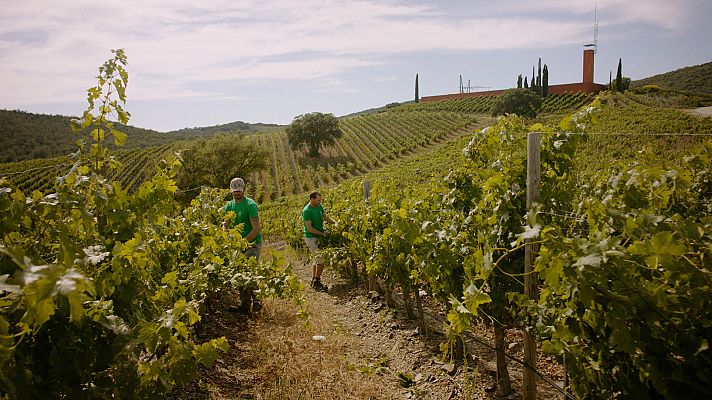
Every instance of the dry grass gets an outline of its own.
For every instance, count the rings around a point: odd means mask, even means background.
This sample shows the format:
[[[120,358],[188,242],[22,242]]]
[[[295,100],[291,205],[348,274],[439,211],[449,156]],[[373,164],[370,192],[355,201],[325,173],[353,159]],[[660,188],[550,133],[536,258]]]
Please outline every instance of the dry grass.
[[[372,300],[362,291],[326,271],[326,283],[332,285],[329,294],[306,289],[310,321],[308,325],[296,316],[297,307],[291,300],[267,300],[256,319],[226,311],[233,301],[229,296],[222,296],[223,304],[206,317],[198,335],[200,340],[225,336],[231,346],[211,367],[200,371],[200,381],[175,391],[168,398],[186,400],[193,399],[494,399],[494,352],[476,344],[467,345],[474,361],[468,371],[460,365],[453,371],[439,359],[439,345],[444,339],[443,333],[437,333],[438,323],[430,322],[432,335],[428,338],[418,333],[417,321],[404,319],[399,311],[387,309],[381,302]],[[305,260],[287,248],[279,248],[281,262],[291,261],[295,264],[294,272],[305,282],[312,274]],[[510,364],[514,387],[518,388],[522,369]],[[560,398],[549,388],[540,386],[540,399]],[[542,360],[546,371],[557,377],[561,371],[547,371],[553,363]],[[514,329],[508,335],[513,344],[521,341]],[[489,330],[482,326],[481,338],[491,339]],[[520,355],[521,349],[509,348],[513,354]],[[314,340],[315,336],[324,336],[324,341]]]
[[[362,345],[336,323],[325,303],[314,298],[322,294],[314,294],[309,304],[309,311],[312,316],[310,327],[306,327],[302,321],[294,317],[295,311],[294,306],[286,301],[272,301],[266,308],[254,328],[259,337],[248,357],[261,360],[257,368],[257,373],[266,378],[257,389],[259,399],[382,399],[401,398],[399,393],[387,393],[385,387],[394,385],[386,382],[387,376],[368,370],[368,361],[354,356],[354,354],[366,354],[366,349],[359,349]],[[326,339],[322,341],[315,340],[313,336],[322,336]],[[361,373],[357,369],[366,370]]]
[[[205,339],[224,336],[230,341],[230,347],[210,369],[201,371],[200,381],[172,393],[168,398],[179,399],[398,399],[404,398],[396,379],[388,369],[379,369],[362,342],[345,330],[334,314],[333,303],[321,293],[311,293],[309,301],[310,325],[296,316],[296,307],[290,300],[270,300],[265,302],[259,318],[252,320],[244,316],[221,310],[210,316],[210,321],[204,328],[200,336]],[[313,336],[324,336],[324,341],[315,340]]]

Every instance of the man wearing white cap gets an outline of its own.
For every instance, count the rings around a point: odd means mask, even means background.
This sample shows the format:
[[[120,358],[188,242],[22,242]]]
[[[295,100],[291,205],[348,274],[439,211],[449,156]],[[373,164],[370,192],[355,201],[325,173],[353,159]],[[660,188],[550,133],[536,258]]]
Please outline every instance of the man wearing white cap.
[[[245,183],[243,179],[239,178],[234,178],[230,183],[230,187],[233,199],[226,204],[224,208],[224,213],[234,212],[235,216],[232,222],[232,226],[242,225],[241,236],[247,240],[251,245],[245,252],[245,256],[254,258],[259,262],[260,251],[263,237],[262,237],[257,204],[254,200],[244,195],[245,189]],[[254,297],[254,290],[257,288],[253,285],[249,287],[244,287],[240,289],[240,293],[241,303],[238,311],[249,313],[259,311],[261,304]]]

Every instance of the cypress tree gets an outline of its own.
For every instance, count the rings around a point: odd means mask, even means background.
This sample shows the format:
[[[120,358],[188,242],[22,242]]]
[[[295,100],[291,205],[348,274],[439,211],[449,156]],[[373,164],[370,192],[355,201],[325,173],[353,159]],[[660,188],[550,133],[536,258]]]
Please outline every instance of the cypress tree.
[[[415,83],[415,103],[419,103],[419,87],[418,78],[418,74],[416,74]]]
[[[524,81],[523,85],[525,85],[522,87],[526,88],[530,88],[529,87],[527,80],[527,77],[524,77]]]
[[[617,67],[616,86],[616,91],[618,92],[622,92],[623,85],[622,78],[623,78],[622,73],[622,61],[619,57],[618,69]]]
[[[546,64],[545,64],[543,68],[542,83],[542,88],[541,93],[542,91],[542,97],[547,97],[548,95],[548,68]]]
[[[609,70],[609,81],[608,90],[611,91],[613,90],[612,77],[612,71]]]
[[[536,88],[535,71],[535,66],[532,66],[532,77],[530,81],[530,87],[533,92],[536,92]]]
[[[540,97],[542,97],[542,83],[541,76],[542,72],[541,63],[541,58],[538,59],[537,79],[536,83],[537,91]]]
[[[517,80],[517,88],[522,88],[522,76],[520,73]]]

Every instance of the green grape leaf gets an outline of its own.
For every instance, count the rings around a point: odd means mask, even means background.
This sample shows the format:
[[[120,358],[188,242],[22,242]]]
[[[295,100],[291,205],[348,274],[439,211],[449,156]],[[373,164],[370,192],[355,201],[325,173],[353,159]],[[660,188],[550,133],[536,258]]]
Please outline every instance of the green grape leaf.
[[[124,146],[126,142],[128,135],[120,131],[112,129],[111,132],[112,136],[114,137],[114,141],[116,145],[120,146]]]

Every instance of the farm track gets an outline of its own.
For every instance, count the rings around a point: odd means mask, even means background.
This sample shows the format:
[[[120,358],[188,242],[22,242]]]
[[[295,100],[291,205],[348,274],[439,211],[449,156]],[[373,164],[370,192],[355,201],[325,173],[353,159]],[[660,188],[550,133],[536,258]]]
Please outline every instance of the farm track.
[[[205,340],[225,335],[231,346],[211,368],[201,370],[199,381],[178,390],[166,398],[178,400],[199,399],[364,399],[462,399],[468,394],[470,399],[494,399],[496,375],[495,352],[473,341],[468,341],[469,362],[467,371],[461,362],[451,363],[441,360],[439,346],[445,341],[441,320],[445,318],[445,312],[434,305],[431,299],[425,298],[426,317],[429,327],[427,336],[419,331],[417,321],[405,318],[400,293],[394,298],[402,306],[389,310],[380,298],[371,296],[361,287],[326,270],[322,279],[330,288],[328,293],[316,292],[307,287],[312,272],[306,258],[281,243],[267,243],[264,255],[271,253],[292,264],[295,273],[306,286],[310,327],[295,316],[296,308],[292,303],[282,300],[266,300],[262,311],[254,318],[229,312],[226,308],[236,301],[231,295],[223,296],[221,305],[202,322],[199,337]],[[563,370],[549,359],[540,359],[539,366],[553,380],[563,380]],[[510,353],[521,358],[522,332],[509,330]],[[515,392],[510,398],[520,398],[521,367],[511,362],[509,366]],[[558,399],[560,395],[539,381],[539,399]],[[493,334],[484,326],[478,331],[479,339],[493,344]],[[314,336],[324,336],[324,342],[314,340]]]

